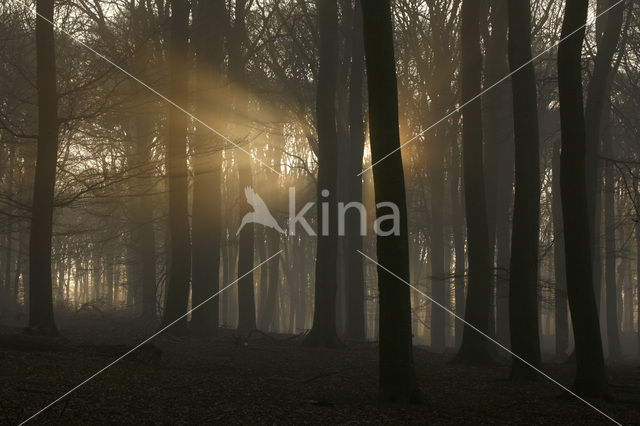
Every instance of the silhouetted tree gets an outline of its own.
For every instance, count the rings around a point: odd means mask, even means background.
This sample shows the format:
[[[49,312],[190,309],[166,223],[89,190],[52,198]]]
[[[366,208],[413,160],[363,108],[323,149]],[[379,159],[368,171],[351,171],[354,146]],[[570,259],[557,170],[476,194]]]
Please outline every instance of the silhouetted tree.
[[[362,202],[362,180],[361,176],[365,137],[364,131],[363,108],[364,60],[364,53],[361,0],[355,0],[353,19],[351,65],[349,84],[349,140],[348,151],[349,157],[348,196],[350,202]],[[363,258],[356,250],[362,250],[363,245],[360,233],[360,219],[357,211],[350,210],[346,219],[346,240],[345,255],[348,259],[347,296],[347,316],[345,337],[357,340],[365,340],[365,302],[364,298],[365,286],[364,279]]]
[[[247,0],[236,0],[234,18],[229,41],[229,73],[233,88],[234,108],[237,121],[236,125],[245,122],[248,109],[248,100],[246,74],[246,54],[247,34],[246,28]],[[250,223],[243,227],[239,236],[238,271],[238,277],[242,277],[238,284],[238,330],[245,333],[256,328],[255,300],[253,278],[254,258],[254,225]],[[239,216],[242,217],[252,210],[244,199],[245,188],[252,187],[251,159],[247,153],[236,150],[236,156],[238,163],[238,185],[240,200]],[[249,127],[239,126],[240,131],[244,131]],[[238,144],[246,143],[246,140],[237,140]]]
[[[193,283],[192,304],[196,306],[217,292],[220,286],[219,279],[221,227],[221,207],[220,176],[222,143],[220,139],[204,126],[198,125],[194,139],[192,224],[193,228]],[[224,0],[199,0],[194,11],[193,37],[196,60],[195,77],[197,89],[195,96],[197,112],[203,120],[211,121],[213,117],[218,118],[222,112],[220,106],[223,96],[222,66],[224,59],[224,31],[226,23],[226,9]],[[216,297],[194,312],[191,320],[194,331],[197,335],[210,336],[218,327],[219,299]]]
[[[462,131],[463,149],[463,170],[465,209],[466,213],[469,268],[469,278],[466,302],[465,320],[483,332],[488,332],[490,310],[491,272],[484,179],[481,106],[480,98],[477,98],[463,108],[463,127]],[[473,0],[463,0],[462,6],[461,43],[462,66],[461,73],[461,103],[465,104],[480,93],[481,87],[482,55],[480,47],[479,28],[479,20],[480,2]],[[490,361],[486,338],[469,327],[465,326],[460,349],[456,357],[458,361],[464,362],[481,363]]]
[[[598,198],[601,193],[602,183],[602,170],[599,166],[598,157],[600,153],[602,120],[605,103],[607,103],[610,84],[609,79],[612,61],[620,36],[623,18],[624,1],[616,6],[598,20],[596,33],[597,39],[597,53],[592,76],[589,82],[587,99],[585,108],[586,130],[586,157],[587,201],[592,250],[592,258],[594,270],[594,286],[597,306],[600,307],[602,281],[601,278],[602,266],[600,250],[600,203]],[[598,5],[598,12],[602,12],[604,8],[612,6],[617,0],[599,0]]]
[[[312,329],[305,340],[305,345],[334,347],[339,344],[336,328],[337,250],[337,156],[338,152],[335,105],[336,101],[338,54],[338,17],[336,0],[318,0],[318,12],[320,39],[319,58],[320,63],[318,76],[316,106],[318,145],[317,208],[318,226],[315,290],[315,309]],[[328,232],[322,232],[324,222],[328,222]],[[322,207],[323,202],[329,206],[326,214]]]
[[[558,71],[562,145],[560,177],[565,243],[567,289],[575,340],[575,349],[577,365],[576,376],[573,387],[576,392],[585,395],[601,395],[605,392],[606,380],[598,315],[593,285],[593,272],[591,260],[591,247],[586,181],[586,142],[581,69],[581,55],[589,0],[575,0],[566,2],[561,38],[569,37],[560,44],[558,54]]]
[[[390,0],[362,1],[364,37],[369,103],[369,114],[372,160],[373,164],[400,146],[398,119],[397,85]],[[380,310],[379,335],[379,350],[380,396],[383,401],[418,401],[420,396],[416,381],[412,348],[411,321],[410,288],[389,273],[378,267],[379,306]],[[398,207],[400,214],[400,231],[398,235],[377,235],[377,257],[379,263],[405,281],[409,282],[409,262],[407,216],[404,174],[400,152],[396,152],[373,168],[376,203],[391,202]]]
[[[513,215],[509,291],[509,314],[511,349],[536,367],[540,362],[540,349],[538,325],[538,300],[537,295],[539,219],[540,201],[539,146],[536,83],[534,66],[531,62],[531,9],[529,0],[508,3],[509,39],[509,63],[512,74],[512,81],[515,148],[515,191]],[[537,373],[523,363],[512,357],[511,378],[531,377]]]
[[[170,261],[163,324],[167,325],[186,313],[188,304],[191,267],[191,244],[188,211],[187,125],[187,116],[176,108],[170,107],[168,121],[167,173],[169,178],[169,222],[170,244]],[[186,0],[171,0],[170,36],[169,51],[170,81],[169,93],[172,100],[181,107],[187,104],[188,73],[188,37],[189,5]],[[181,335],[188,333],[186,315],[168,330],[171,334]]]
[[[38,127],[37,150],[31,219],[29,250],[29,331],[36,334],[58,335],[53,313],[51,257],[53,206],[57,159],[59,125],[57,111],[56,74],[53,20],[54,8],[54,0],[38,0],[36,7],[37,16],[36,21],[36,76],[38,111]]]

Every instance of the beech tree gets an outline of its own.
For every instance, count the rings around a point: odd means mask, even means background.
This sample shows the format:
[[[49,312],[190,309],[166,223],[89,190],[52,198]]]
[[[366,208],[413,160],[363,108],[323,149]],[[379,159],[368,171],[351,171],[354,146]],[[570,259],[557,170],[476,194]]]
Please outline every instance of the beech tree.
[[[399,235],[377,236],[377,260],[383,266],[378,268],[378,281],[380,314],[379,347],[380,398],[384,401],[400,401],[417,402],[421,397],[416,381],[412,350],[410,288],[398,279],[409,281],[409,256],[405,184],[401,153],[397,152],[373,167],[376,203],[392,202],[399,208],[400,230]],[[390,0],[362,2],[365,53],[366,61],[372,160],[373,164],[400,146],[398,118],[397,86]],[[395,276],[381,268],[390,270]]]
[[[53,313],[51,257],[54,191],[56,178],[59,124],[57,111],[56,70],[53,21],[54,13],[54,0],[38,0],[36,6],[36,77],[38,108],[38,125],[37,154],[34,179],[29,248],[29,330],[33,334],[58,335]]]
[[[573,387],[576,392],[582,395],[602,395],[606,388],[606,379],[596,299],[593,289],[593,276],[589,219],[587,203],[586,172],[586,140],[581,69],[581,57],[588,6],[588,0],[575,0],[566,3],[561,37],[564,41],[560,44],[558,52],[558,80],[560,105],[562,146],[560,172],[566,267],[567,291],[575,340],[576,366],[576,375]]]

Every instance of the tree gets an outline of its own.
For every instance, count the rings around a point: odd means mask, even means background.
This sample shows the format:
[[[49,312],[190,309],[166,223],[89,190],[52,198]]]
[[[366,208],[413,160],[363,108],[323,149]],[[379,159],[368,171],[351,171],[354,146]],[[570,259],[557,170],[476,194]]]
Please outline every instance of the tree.
[[[390,152],[397,150],[400,145],[398,119],[398,100],[390,0],[362,1],[364,37],[369,103],[369,114],[372,160],[374,164]],[[420,399],[413,362],[411,322],[410,288],[378,266],[379,307],[380,311],[379,334],[379,354],[380,396],[382,401],[414,402]],[[409,282],[409,263],[406,195],[401,153],[397,152],[373,167],[375,197],[376,203],[391,202],[398,207],[400,214],[400,231],[398,235],[377,236],[377,261],[405,282]]]
[[[562,222],[562,209],[560,191],[560,147],[561,141],[558,139],[554,140],[552,163],[552,213],[554,244],[554,270],[555,286],[554,290],[555,312],[555,327],[556,357],[563,360],[567,353],[569,343],[568,324],[567,297],[566,290],[566,270],[564,254],[564,232]]]
[[[509,312],[508,308],[511,213],[513,195],[514,161],[513,123],[511,93],[511,80],[506,80],[482,95],[485,183],[486,187],[487,220],[491,266],[495,266],[491,284],[495,289],[495,298],[491,296],[489,332],[505,345],[509,343]],[[509,73],[508,54],[508,0],[493,0],[483,3],[491,7],[488,24],[481,29],[485,45],[484,88],[491,87]],[[495,308],[495,328],[493,323]]]
[[[193,166],[194,170],[192,220],[193,232],[193,287],[192,304],[196,306],[209,298],[219,290],[220,245],[221,233],[221,206],[220,176],[221,160],[220,151],[222,147],[219,138],[203,125],[198,125],[194,141],[194,151]],[[196,58],[196,108],[201,118],[208,121],[219,118],[223,84],[222,79],[222,67],[224,59],[224,30],[226,22],[226,9],[224,0],[200,0],[197,4],[194,15],[194,32],[193,36]],[[191,323],[195,333],[202,336],[210,336],[215,333],[218,326],[219,300],[215,297],[193,313]]]
[[[153,209],[148,207],[152,197],[145,193],[150,192],[149,179],[148,175],[153,173],[150,158],[153,141],[153,121],[152,114],[144,106],[139,109],[134,118],[135,140],[131,141],[128,151],[128,158],[129,168],[133,170],[144,170],[144,173],[138,171],[138,176],[130,183],[141,194],[131,204],[132,238],[134,243],[133,251],[142,283],[141,295],[142,309],[142,317],[149,321],[156,321],[156,257],[153,215]],[[152,11],[147,9],[144,1],[132,2],[131,8],[132,20],[131,30],[133,35],[135,53],[132,66],[136,75],[146,81],[149,71],[150,49],[148,41]],[[136,82],[131,81],[137,102],[144,104],[149,102],[147,90]]]
[[[560,181],[565,239],[565,254],[568,297],[575,339],[575,349],[577,365],[573,389],[581,395],[602,395],[605,391],[606,379],[596,300],[593,288],[593,276],[589,219],[587,203],[586,172],[586,141],[581,68],[581,55],[589,0],[566,1],[561,37],[564,41],[560,44],[558,54],[558,74],[562,146],[561,157]]]
[[[355,0],[352,39],[351,65],[349,87],[349,138],[348,153],[349,163],[348,190],[349,202],[362,202],[362,180],[361,176],[365,137],[364,132],[363,109],[364,57],[361,0]],[[365,340],[365,304],[364,295],[365,289],[363,263],[362,257],[356,250],[362,250],[363,245],[360,233],[359,216],[355,211],[351,210],[346,219],[346,242],[345,255],[348,259],[347,300],[347,316],[345,337],[357,340]]]
[[[186,313],[188,304],[191,269],[191,244],[188,211],[187,127],[187,116],[175,107],[170,107],[168,121],[169,135],[166,159],[169,182],[169,222],[170,244],[170,262],[163,325],[168,325]],[[169,47],[170,84],[169,91],[171,99],[179,105],[186,105],[188,80],[187,59],[189,8],[187,0],[171,0],[170,42]],[[168,330],[173,334],[183,335],[188,333],[186,315]]]
[[[515,144],[515,191],[513,215],[509,291],[509,315],[511,347],[514,352],[535,366],[540,364],[540,345],[539,341],[537,284],[538,272],[538,244],[540,199],[539,146],[536,83],[534,66],[531,60],[531,10],[529,1],[508,2],[509,40],[508,44],[510,69],[512,73],[512,90]],[[511,378],[531,377],[537,373],[525,364],[512,356]]]
[[[604,213],[605,247],[605,262],[604,266],[605,274],[606,329],[607,333],[607,340],[609,352],[609,358],[615,360],[619,360],[621,356],[619,329],[618,325],[619,321],[617,308],[618,302],[616,279],[616,251],[615,196],[614,166],[612,161],[607,161],[604,165],[603,206]],[[612,151],[609,125],[605,125],[603,132],[603,139],[605,146],[605,153],[607,157],[612,158]],[[609,113],[604,116],[609,119]],[[606,110],[609,111],[608,104]]]
[[[485,191],[483,159],[481,104],[479,98],[469,101],[481,91],[482,56],[479,37],[479,20],[480,2],[473,0],[463,0],[462,6],[461,43],[462,60],[461,79],[461,104],[468,104],[462,109],[463,123],[462,135],[463,143],[463,170],[465,209],[466,214],[469,268],[469,277],[465,315],[466,321],[484,333],[488,332],[490,310],[491,272]],[[462,362],[481,363],[490,362],[486,338],[465,324],[460,350],[455,359]]]
[[[229,73],[234,90],[233,95],[236,126],[246,118],[248,109],[248,99],[246,85],[246,60],[245,53],[247,40],[246,17],[248,7],[246,0],[236,0],[235,5],[235,15],[229,41]],[[253,280],[254,256],[254,224],[247,224],[240,232],[239,241],[238,266],[238,277],[242,277],[238,284],[238,331],[245,333],[256,328],[256,320],[254,286]],[[247,153],[237,151],[238,171],[238,186],[240,197],[244,194],[245,188],[252,187],[251,159]],[[240,218],[250,211],[249,203],[241,202],[239,212]],[[238,144],[245,142],[239,140]]]
[[[335,347],[340,345],[336,330],[337,246],[337,156],[338,152],[335,108],[337,85],[338,47],[338,17],[336,0],[318,0],[318,12],[320,39],[319,55],[320,59],[317,87],[316,108],[318,143],[317,212],[319,228],[328,221],[328,232],[319,232],[317,239],[316,276],[315,283],[315,308],[312,328],[305,340],[305,345],[316,346]],[[328,204],[328,211],[323,212],[322,203]]]
[[[612,59],[619,41],[623,18],[624,2],[621,2],[600,19],[596,33],[602,26],[601,22],[605,21],[603,34],[597,34],[597,54],[591,79],[589,83],[587,100],[585,108],[586,142],[586,157],[587,201],[592,249],[592,260],[594,268],[594,285],[597,304],[600,308],[601,285],[600,221],[598,196],[601,190],[602,175],[598,160],[601,138],[601,131],[604,106],[607,101],[610,85],[609,78],[611,67]],[[615,0],[600,0],[598,4],[598,13],[605,5],[613,6]]]
[[[58,335],[53,313],[51,258],[53,207],[57,160],[59,125],[57,111],[56,72],[53,22],[54,0],[38,0],[36,8],[36,75],[38,110],[38,127],[37,152],[31,218],[29,249],[29,331],[36,334],[51,335]]]

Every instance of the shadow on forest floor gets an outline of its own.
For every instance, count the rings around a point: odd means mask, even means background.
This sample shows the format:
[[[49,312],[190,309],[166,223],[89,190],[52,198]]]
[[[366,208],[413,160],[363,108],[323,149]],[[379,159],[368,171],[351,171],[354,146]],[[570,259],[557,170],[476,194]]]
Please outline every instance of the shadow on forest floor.
[[[159,351],[135,353],[111,368],[35,419],[34,424],[164,424],[295,423],[344,424],[367,423],[492,424],[604,424],[606,419],[576,399],[559,398],[562,390],[545,379],[529,383],[513,383],[505,380],[507,367],[477,368],[448,363],[449,356],[431,353],[426,348],[416,347],[415,357],[418,379],[424,395],[424,404],[409,406],[376,403],[377,353],[375,344],[352,344],[350,349],[328,350],[302,348],[295,337],[254,333],[247,339],[240,339],[228,330],[222,330],[218,338],[206,341],[159,337],[154,342]],[[42,349],[14,347],[0,347],[0,424],[15,424],[27,418],[140,342],[153,331],[150,327],[134,326],[124,320],[72,316],[58,320],[60,331],[71,342]],[[618,365],[611,369],[613,395],[618,402],[594,401],[595,405],[624,425],[640,422],[640,369],[638,365]],[[570,383],[572,366],[545,363],[544,370],[563,383]],[[15,332],[16,328],[0,327],[0,335]]]

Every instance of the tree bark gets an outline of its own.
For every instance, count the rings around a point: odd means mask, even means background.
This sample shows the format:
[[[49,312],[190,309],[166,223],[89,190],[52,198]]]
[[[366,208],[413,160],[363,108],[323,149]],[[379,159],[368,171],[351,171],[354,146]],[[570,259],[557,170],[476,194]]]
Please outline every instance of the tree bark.
[[[561,142],[558,138],[554,143],[552,165],[552,214],[554,238],[554,271],[555,285],[554,290],[555,312],[555,326],[556,358],[563,359],[567,356],[567,352],[569,344],[568,325],[567,291],[566,286],[566,275],[564,251],[564,231],[562,221],[562,208],[560,192],[560,146]]]
[[[575,0],[566,2],[565,12],[562,29],[562,38],[569,37],[560,44],[558,54],[558,70],[562,145],[560,178],[565,239],[565,250],[568,296],[575,339],[577,368],[573,389],[581,395],[603,395],[606,387],[606,379],[595,294],[593,290],[593,276],[589,219],[586,182],[586,142],[581,67],[581,54],[588,8],[588,0]]]
[[[539,153],[539,137],[535,70],[531,58],[531,17],[530,2],[526,0],[508,3],[509,39],[509,61],[512,78],[512,90],[515,144],[515,190],[512,233],[509,287],[509,314],[511,349],[517,354],[535,366],[540,364],[540,348],[538,324],[538,304],[537,289],[538,267],[538,245],[540,198]],[[511,379],[534,377],[538,373],[512,356]],[[523,64],[528,64],[518,71]]]
[[[193,312],[191,322],[192,329],[196,335],[207,337],[214,335],[217,331],[219,320],[219,297],[209,300],[219,289],[221,222],[221,201],[220,177],[222,140],[203,125],[197,125],[194,141],[194,172],[192,213],[193,239],[193,288],[192,305],[196,306],[206,301],[205,305]],[[221,93],[223,86],[221,77],[224,58],[224,31],[226,20],[225,0],[200,0],[195,11],[193,36],[196,58],[196,109],[200,117],[207,122],[220,122],[220,109],[219,105],[223,103]]]
[[[606,161],[604,165],[604,194],[603,198],[604,216],[605,240],[605,278],[606,322],[607,340],[610,360],[619,360],[621,357],[621,352],[618,319],[618,297],[616,271],[616,236],[615,213],[615,192],[614,167],[612,161]],[[607,125],[604,131],[604,137],[605,147],[608,157],[612,157],[611,141],[609,137],[609,130]],[[604,116],[609,118],[609,113]]]
[[[592,259],[594,270],[594,285],[597,305],[600,306],[601,290],[601,284],[600,225],[599,214],[597,214],[598,204],[597,199],[600,194],[601,182],[598,161],[603,111],[604,106],[608,99],[609,87],[609,77],[612,61],[620,36],[622,26],[624,7],[624,1],[616,6],[599,20],[606,20],[604,31],[597,44],[597,54],[594,66],[593,74],[589,83],[587,100],[585,109],[586,127],[586,157],[587,201],[592,249]],[[614,4],[615,0],[607,0],[608,7]]]
[[[463,108],[463,170],[469,265],[469,280],[466,303],[465,320],[483,332],[488,333],[491,280],[490,248],[487,220],[483,160],[483,145],[481,107],[480,99],[476,99]],[[461,104],[466,103],[481,91],[482,57],[479,36],[479,19],[480,3],[476,0],[463,0],[462,7],[461,45],[462,59],[461,82]],[[488,363],[490,359],[486,338],[465,324],[460,350],[456,357],[457,362]]]
[[[500,342],[506,344],[509,340],[508,294],[510,245],[511,212],[513,193],[513,122],[511,98],[511,83],[508,79],[482,96],[484,154],[487,212],[492,273],[492,286],[495,290],[495,299],[492,290],[491,297],[492,305],[490,313],[490,335],[495,334]],[[486,36],[486,56],[484,72],[484,87],[490,87],[510,72],[507,58],[508,0],[492,0],[490,15],[491,34]],[[495,314],[495,327],[493,323]]]
[[[246,118],[248,107],[248,101],[245,70],[246,62],[245,54],[247,33],[246,32],[246,22],[247,4],[246,0],[237,0],[235,6],[235,17],[229,45],[229,70],[234,90],[234,108],[238,127],[244,131],[242,124]],[[254,268],[254,225],[250,223],[244,226],[240,233],[239,240],[238,265],[238,277],[242,277],[238,284],[238,332],[245,333],[256,328],[256,321],[254,283],[253,272],[249,272]],[[236,157],[238,164],[238,181],[239,195],[243,200],[245,188],[253,186],[251,166],[251,159],[246,152],[236,151]],[[241,201],[239,211],[240,218],[250,211],[250,206],[245,202]],[[238,145],[246,142],[238,140]]]
[[[338,152],[335,108],[337,85],[338,47],[338,17],[336,0],[318,0],[318,7],[320,38],[320,66],[317,85],[316,106],[318,141],[319,150],[318,154],[317,205],[318,228],[322,228],[323,222],[328,221],[329,227],[326,233],[319,229],[317,240],[317,248],[314,316],[312,329],[305,340],[305,345],[332,347],[339,345],[336,328],[336,309],[337,271],[336,267],[337,237],[337,156]],[[322,208],[323,202],[328,204],[328,218],[326,218]]]
[[[36,7],[36,75],[38,110],[38,137],[30,233],[29,258],[29,331],[36,334],[51,335],[58,335],[53,313],[51,262],[53,205],[57,159],[59,123],[57,113],[56,72],[54,38],[53,22],[54,0],[38,0]]]
[[[366,63],[369,99],[369,113],[372,159],[373,163],[400,146],[398,121],[397,82],[396,77],[390,0],[362,2]],[[379,350],[380,396],[382,401],[418,401],[420,396],[416,381],[412,350],[410,288],[387,272],[378,267],[379,304],[380,308],[379,339]],[[391,202],[398,207],[400,214],[400,235],[377,236],[377,255],[379,263],[404,280],[409,281],[409,260],[406,195],[401,153],[396,152],[373,168],[375,197],[376,203]]]
[[[349,201],[356,202],[362,202],[362,176],[359,175],[362,170],[365,136],[364,131],[363,108],[364,60],[364,53],[361,0],[356,0],[354,8],[354,20],[352,34],[352,57],[349,87],[349,164],[348,191]],[[351,209],[346,219],[346,255],[348,260],[346,337],[355,340],[365,340],[365,305],[364,294],[365,290],[363,257],[356,251],[363,248],[362,237],[359,232],[360,226],[359,215]]]
[[[188,333],[186,316],[179,318],[187,313],[191,267],[191,243],[188,210],[188,195],[187,140],[187,116],[177,108],[171,107],[168,118],[169,134],[167,153],[167,171],[169,179],[169,222],[170,244],[170,261],[163,324],[165,326],[177,321],[169,330],[170,334],[183,335]],[[171,73],[170,78],[170,98],[179,105],[186,105],[188,74],[187,68],[188,58],[187,52],[189,11],[189,6],[187,0],[171,0],[171,13],[169,55]]]

